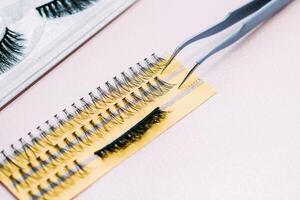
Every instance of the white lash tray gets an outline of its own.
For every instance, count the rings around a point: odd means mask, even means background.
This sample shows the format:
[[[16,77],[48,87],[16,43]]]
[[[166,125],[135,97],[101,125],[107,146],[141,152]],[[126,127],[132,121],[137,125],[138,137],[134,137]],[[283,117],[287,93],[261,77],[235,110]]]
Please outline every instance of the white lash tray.
[[[28,41],[28,52],[23,60],[6,73],[0,75],[0,110],[46,73],[59,63],[63,59],[100,30],[106,26],[110,22],[117,17],[134,3],[138,0],[99,0],[84,11],[71,15],[53,19],[42,18],[35,9],[30,10],[22,19],[12,26],[16,30],[25,32],[24,36]]]

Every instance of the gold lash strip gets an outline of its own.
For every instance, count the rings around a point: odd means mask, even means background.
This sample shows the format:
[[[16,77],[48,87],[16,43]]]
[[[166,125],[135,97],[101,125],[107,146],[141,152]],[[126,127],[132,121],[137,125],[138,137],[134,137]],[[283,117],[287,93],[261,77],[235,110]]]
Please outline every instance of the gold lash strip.
[[[61,200],[73,198],[118,164],[147,144],[215,94],[215,90],[205,83],[201,81],[194,75],[184,87],[178,90],[178,85],[188,71],[177,60],[162,75],[160,73],[166,61],[153,54],[150,59],[145,59],[143,64],[138,63],[136,68],[129,68],[129,73],[122,72],[120,76],[113,78],[113,83],[105,82],[106,89],[97,88],[97,93],[89,93],[90,101],[80,98],[81,106],[74,104],[70,105],[75,112],[63,111],[65,117],[54,116],[56,123],[46,121],[46,127],[37,127],[38,134],[28,133],[30,143],[20,137],[18,145],[11,145],[11,153],[1,152],[3,160],[0,164],[0,173],[1,183],[18,199],[31,200],[48,199]]]

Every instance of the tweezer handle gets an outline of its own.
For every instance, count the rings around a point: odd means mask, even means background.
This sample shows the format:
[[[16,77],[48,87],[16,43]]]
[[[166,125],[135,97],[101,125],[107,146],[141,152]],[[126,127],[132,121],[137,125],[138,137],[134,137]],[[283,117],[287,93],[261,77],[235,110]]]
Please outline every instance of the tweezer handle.
[[[210,57],[216,53],[228,47],[236,42],[242,38],[252,30],[256,27],[260,25],[260,24],[274,16],[274,15],[294,0],[272,0],[260,9],[242,24],[240,28],[212,50],[207,54],[196,62],[196,64],[190,71],[179,86],[180,87],[196,69],[197,67]]]
[[[266,5],[268,3],[272,1],[273,0],[252,0],[252,1],[241,7],[235,10],[230,12],[226,17],[226,18],[219,23],[209,28],[203,32],[199,33],[191,38],[188,39],[176,48],[181,49],[182,49],[191,44],[197,41],[211,36],[221,32],[226,29],[230,27],[238,22],[254,13],[259,9]]]
[[[167,66],[171,63],[176,56],[186,47],[193,43],[211,36],[221,32],[226,29],[239,22],[243,19],[251,15],[264,6],[272,0],[253,0],[239,8],[235,10],[230,12],[222,21],[216,24],[204,31],[195,35],[188,39],[178,46],[171,56],[168,63],[165,65]]]
[[[271,2],[261,9],[251,17],[245,22],[242,25],[239,29],[219,45],[211,51],[205,56],[199,60],[198,59],[197,64],[201,64],[204,61],[209,57],[227,47],[233,44],[247,34],[256,27],[260,25],[260,24],[274,16],[275,14],[287,5],[293,1],[294,0],[272,0]]]

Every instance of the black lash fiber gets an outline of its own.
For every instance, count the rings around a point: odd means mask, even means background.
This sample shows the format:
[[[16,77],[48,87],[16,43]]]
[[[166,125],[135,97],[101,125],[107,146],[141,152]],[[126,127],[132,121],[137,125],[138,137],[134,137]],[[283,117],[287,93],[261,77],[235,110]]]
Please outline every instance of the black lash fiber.
[[[13,67],[14,65],[18,63],[23,55],[24,46],[23,43],[25,40],[22,34],[13,31],[6,27],[4,35],[0,42],[0,74],[1,74],[7,71]]]
[[[146,133],[147,131],[153,127],[153,125],[160,123],[162,120],[166,118],[167,113],[166,111],[162,111],[160,108],[156,108],[149,114],[129,130],[121,136],[112,142],[101,149],[95,152],[95,154],[103,159],[107,158],[109,155],[125,149],[133,143],[138,141],[142,139],[142,138]]]
[[[39,12],[40,16],[48,18],[57,18],[69,15],[71,15],[86,9],[93,4],[93,3],[99,1],[97,0],[54,0],[47,3],[36,8],[37,11]]]
[[[37,185],[37,191],[35,191],[29,190],[28,193],[32,200],[47,199],[51,199],[44,196],[48,194],[53,195],[57,195],[57,191],[55,191],[56,189],[61,190],[61,187],[65,188],[72,184],[75,178],[84,178],[87,173],[88,173],[84,165],[83,165],[76,160],[74,160],[72,164],[67,165],[63,166],[67,173],[63,174],[59,173],[55,173],[55,180],[49,178],[45,181],[48,183],[41,185],[42,184]]]

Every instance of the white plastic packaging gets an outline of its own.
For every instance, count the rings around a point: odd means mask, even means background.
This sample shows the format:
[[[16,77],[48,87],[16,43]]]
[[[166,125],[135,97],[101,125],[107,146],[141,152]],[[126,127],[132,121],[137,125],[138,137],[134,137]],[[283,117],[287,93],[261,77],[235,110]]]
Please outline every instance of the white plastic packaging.
[[[0,29],[7,26],[23,34],[26,40],[25,58],[10,70],[0,76],[0,109],[4,106],[40,77],[48,71],[79,46],[107,24],[135,2],[137,0],[100,0],[89,8],[76,14],[55,19],[49,19],[41,17],[35,9],[36,5],[41,5],[40,1],[27,0],[25,1],[17,1],[7,6],[0,6],[0,10],[6,10],[0,13]],[[9,12],[13,12],[16,14],[10,15]],[[25,4],[21,2],[26,2]]]

